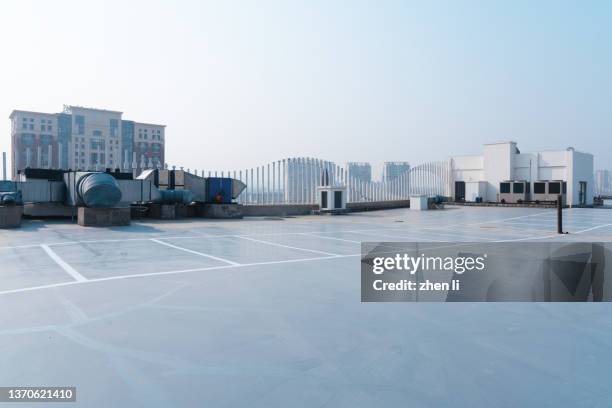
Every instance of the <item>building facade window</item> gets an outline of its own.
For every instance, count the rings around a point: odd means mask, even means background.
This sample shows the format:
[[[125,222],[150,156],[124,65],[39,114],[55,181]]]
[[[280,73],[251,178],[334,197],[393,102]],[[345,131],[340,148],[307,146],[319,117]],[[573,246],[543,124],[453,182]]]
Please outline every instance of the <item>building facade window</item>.
[[[90,146],[92,150],[104,150],[105,148],[105,140],[103,139],[93,139],[92,137],[91,141]]]
[[[77,134],[82,135],[84,135],[85,131],[85,120],[84,116],[80,115],[75,115],[75,126],[77,130]]]
[[[118,128],[119,124],[117,119],[110,119],[110,136],[113,137],[117,137],[118,135]]]

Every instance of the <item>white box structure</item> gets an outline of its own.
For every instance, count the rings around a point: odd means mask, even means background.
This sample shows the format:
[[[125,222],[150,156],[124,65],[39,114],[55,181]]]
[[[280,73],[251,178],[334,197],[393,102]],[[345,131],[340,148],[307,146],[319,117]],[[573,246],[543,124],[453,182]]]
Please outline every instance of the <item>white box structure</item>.
[[[425,195],[411,195],[410,198],[410,209],[413,210],[420,210],[418,211],[428,210],[428,197]]]
[[[323,212],[346,212],[346,206],[347,190],[345,186],[317,186],[317,198],[320,209]]]

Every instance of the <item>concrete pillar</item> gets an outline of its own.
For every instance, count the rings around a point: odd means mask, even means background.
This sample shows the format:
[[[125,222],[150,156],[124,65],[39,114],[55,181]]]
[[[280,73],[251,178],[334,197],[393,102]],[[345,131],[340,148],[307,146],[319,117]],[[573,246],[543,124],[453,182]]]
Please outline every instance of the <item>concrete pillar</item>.
[[[138,173],[137,168],[138,167],[137,162],[136,152],[133,152],[132,157],[132,173],[134,178],[137,177]]]
[[[63,169],[62,158],[62,147],[63,147],[61,142],[58,142],[58,153],[57,168],[59,169]]]
[[[48,157],[47,168],[50,169],[53,167],[52,164],[52,144],[49,144],[48,147]]]
[[[124,149],[123,160],[123,167],[124,171],[128,171],[130,167],[129,165],[128,150],[126,149]]]

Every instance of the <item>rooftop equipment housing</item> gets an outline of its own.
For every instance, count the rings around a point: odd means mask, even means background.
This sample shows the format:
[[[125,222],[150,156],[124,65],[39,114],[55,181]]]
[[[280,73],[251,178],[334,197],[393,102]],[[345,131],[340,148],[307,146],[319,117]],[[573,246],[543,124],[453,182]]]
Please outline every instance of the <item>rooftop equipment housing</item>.
[[[556,202],[560,194],[562,197],[562,205],[566,205],[566,200],[567,186],[565,181],[559,180],[542,180],[533,182],[533,201],[540,202],[545,201]]]
[[[530,201],[531,196],[530,189],[531,185],[529,181],[523,180],[509,180],[500,182],[499,202],[504,203],[521,203],[525,202]]]

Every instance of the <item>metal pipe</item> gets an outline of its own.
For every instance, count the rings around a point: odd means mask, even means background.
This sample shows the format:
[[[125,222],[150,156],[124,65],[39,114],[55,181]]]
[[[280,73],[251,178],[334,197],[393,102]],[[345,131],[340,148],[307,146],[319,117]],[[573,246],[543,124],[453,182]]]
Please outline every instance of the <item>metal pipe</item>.
[[[310,201],[309,199],[310,204],[312,204],[316,203],[316,173],[315,160],[314,158],[310,158],[310,166],[309,170],[310,178]]]
[[[271,162],[271,168],[272,170],[269,176],[271,178],[270,187],[270,204],[276,204],[277,199],[276,196],[276,188],[277,190],[276,183],[276,161],[272,161],[274,162]]]
[[[3,176],[3,180],[7,180],[7,176],[6,159],[6,152],[3,152],[2,155],[2,162]]]
[[[262,203],[265,204],[267,203],[266,179],[266,169],[265,165],[261,165],[261,175],[262,173],[261,182],[261,187]]]
[[[286,204],[290,202],[289,192],[290,190],[288,174],[289,159],[283,159],[283,177],[284,199],[284,203]]]
[[[293,187],[294,185],[293,192],[293,203],[298,203],[299,199],[299,170],[298,166],[299,166],[298,158],[293,158],[292,161],[292,169]]]
[[[260,195],[260,175],[259,166],[257,166],[256,169],[256,188],[255,192],[256,196],[256,203],[258,204],[260,203],[259,199]]]
[[[255,187],[254,174],[254,168],[251,168],[249,172],[250,174],[250,187],[251,185],[250,192],[250,203],[253,204],[254,204],[255,200],[254,191]]]
[[[295,165],[295,158],[292,158],[288,159],[288,176],[290,183],[289,203],[295,203],[296,201],[295,196],[296,198],[296,192],[297,188],[296,188]]]
[[[58,157],[57,162],[57,168],[59,169],[63,169],[62,160],[62,147],[63,147],[61,142],[58,142],[57,144],[58,148],[58,152],[57,157]]]
[[[303,178],[303,173],[301,167],[301,158],[296,158],[296,200],[297,204],[302,202],[302,197],[303,191],[302,189],[303,181],[302,176]]]
[[[563,224],[562,213],[562,195],[558,195],[557,198],[557,230],[558,234],[563,234],[563,229],[562,222]]]
[[[305,160],[304,158],[300,158],[300,167],[299,165],[300,173],[300,203],[304,203],[305,201],[305,167],[304,162],[305,164]]]
[[[244,172],[244,179],[242,179],[242,169],[241,172],[241,180],[245,183],[246,187],[243,195],[242,196],[242,200],[243,204],[247,204],[248,200],[249,185],[248,180],[248,169],[245,169]]]
[[[133,152],[132,156],[132,169],[133,177],[135,178],[137,175],[137,153],[135,152]]]

